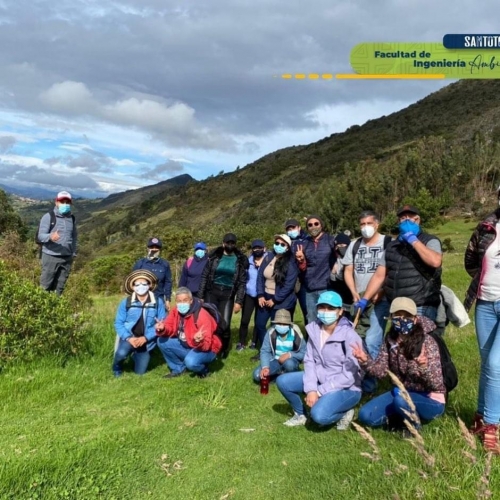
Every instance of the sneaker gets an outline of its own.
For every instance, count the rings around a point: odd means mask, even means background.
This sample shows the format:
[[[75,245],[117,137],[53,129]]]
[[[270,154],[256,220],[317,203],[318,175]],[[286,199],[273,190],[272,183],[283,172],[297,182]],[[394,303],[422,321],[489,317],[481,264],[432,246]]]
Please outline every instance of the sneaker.
[[[490,452],[497,455],[500,454],[499,429],[499,424],[489,424],[485,423],[482,430],[483,436],[483,444],[486,452]]]
[[[307,421],[307,417],[306,416],[302,414],[302,415],[295,413],[294,413],[293,417],[290,418],[290,419],[283,423],[283,425],[290,427],[301,426],[305,425]]]
[[[256,350],[257,348],[255,343],[253,342],[252,342],[249,347],[249,349]]]
[[[181,372],[171,372],[163,376],[163,378],[170,379],[170,378],[174,378],[180,376],[185,372],[183,371]]]
[[[352,410],[347,411],[337,423],[336,426],[337,430],[342,431],[344,431],[348,429],[353,419],[354,415],[354,409],[350,409]]]
[[[240,343],[239,342],[236,346],[236,349],[234,349],[238,352],[241,352],[246,349],[246,346]]]

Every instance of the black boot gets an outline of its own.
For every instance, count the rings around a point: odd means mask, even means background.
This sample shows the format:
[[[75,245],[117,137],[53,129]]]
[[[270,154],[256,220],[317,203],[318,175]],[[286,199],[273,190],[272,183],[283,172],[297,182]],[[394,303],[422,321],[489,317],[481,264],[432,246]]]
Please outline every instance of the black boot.
[[[229,337],[223,337],[222,340],[222,345],[221,358],[225,360],[228,356],[231,348],[231,338]]]

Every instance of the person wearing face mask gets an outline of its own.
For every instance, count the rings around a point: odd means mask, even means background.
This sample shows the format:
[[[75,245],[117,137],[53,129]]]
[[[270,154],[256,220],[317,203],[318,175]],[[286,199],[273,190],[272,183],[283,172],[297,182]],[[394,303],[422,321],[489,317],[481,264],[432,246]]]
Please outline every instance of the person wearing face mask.
[[[367,286],[362,298],[355,303],[355,309],[363,312],[371,301],[375,300],[381,287],[389,303],[399,297],[407,297],[413,300],[417,305],[419,316],[425,316],[434,321],[437,315],[437,310],[441,300],[442,248],[440,240],[436,236],[428,234],[422,231],[421,226],[420,211],[415,207],[406,204],[398,210],[397,214],[399,222],[399,237],[387,245],[384,255],[380,257],[378,266]]]
[[[263,259],[266,249],[265,244],[261,239],[256,239],[251,243],[252,252],[249,258],[249,267],[247,271],[246,291],[242,311],[239,333],[239,341],[236,347],[236,352],[242,352],[246,347],[248,332],[248,328],[252,315],[258,306],[257,293],[257,279],[258,271]],[[256,347],[257,341],[257,332],[254,325],[254,328],[251,347]],[[254,324],[255,322],[255,314],[254,316]]]
[[[222,358],[227,358],[231,347],[231,320],[233,312],[237,314],[241,311],[245,295],[247,272],[249,266],[248,259],[236,246],[237,238],[233,233],[227,233],[223,238],[222,246],[215,248],[210,254],[206,265],[203,271],[198,292],[198,297],[206,302],[216,305],[227,326],[223,336]]]
[[[364,370],[371,375],[380,378],[385,377],[389,369],[402,382],[416,408],[419,420],[429,421],[442,415],[445,411],[446,399],[446,387],[444,381],[439,347],[436,341],[428,334],[437,328],[434,322],[417,314],[417,307],[414,301],[405,297],[398,297],[390,305],[391,327],[376,359],[367,354],[360,343],[352,345],[353,353]],[[392,390],[374,398],[360,408],[358,419],[365,425],[375,427],[389,424],[403,429],[403,420],[407,419],[418,431],[420,423],[405,413],[410,411],[409,405],[404,399],[398,388],[394,386]]]
[[[328,291],[320,295],[317,302],[317,320],[308,324],[306,329],[309,334],[304,362],[304,372],[285,373],[279,376],[276,381],[279,390],[292,407],[295,415],[283,424],[290,427],[304,425],[307,420],[305,407],[309,407],[311,420],[322,426],[337,423],[337,430],[346,430],[355,414],[353,408],[360,402],[362,373],[357,360],[353,354],[351,346],[362,342],[350,321],[343,317],[342,299],[336,292]],[[305,405],[302,399],[305,392]]]
[[[209,373],[208,365],[214,360],[222,347],[222,342],[215,333],[218,324],[208,311],[203,308],[200,300],[194,297],[189,289],[185,287],[179,287],[175,293],[176,304],[164,322],[156,324],[156,332],[158,339],[158,346],[171,372],[163,378],[172,378],[182,375],[187,369],[201,378],[205,378]]]
[[[471,431],[481,437],[485,450],[500,455],[500,439],[499,435],[500,423],[500,294],[500,208],[496,208],[493,212],[486,216],[477,226],[470,239],[465,252],[464,261],[465,269],[472,279],[467,291],[464,304],[466,311],[470,310],[475,301],[475,327],[481,361],[476,412],[473,419]],[[497,191],[497,201],[500,206],[500,185]]]
[[[178,286],[181,287],[186,287],[190,289],[194,297],[198,297],[198,291],[203,271],[208,261],[207,250],[207,245],[203,242],[199,242],[194,245],[194,256],[189,257],[184,264],[182,270]]]
[[[294,257],[291,251],[291,239],[285,234],[275,235],[273,249],[265,255],[257,276],[257,289],[258,305],[255,318],[255,324],[259,346],[262,346],[266,332],[269,319],[273,320],[278,309],[285,309],[292,313],[296,302],[295,287],[298,276],[298,268]],[[258,353],[251,360],[257,360],[261,359]]]
[[[351,243],[343,260],[345,266],[344,275],[345,282],[351,291],[354,301],[358,302],[364,294],[370,280],[377,269],[384,254],[386,248],[392,238],[379,233],[380,218],[374,211],[367,210],[360,213],[359,220],[361,237]],[[382,289],[380,289],[360,316],[357,324],[356,331],[364,339],[367,350],[372,357],[376,358],[384,337],[386,325],[386,318],[389,314],[389,303],[385,297]],[[364,392],[373,393],[376,388],[376,379],[366,375],[363,385]]]
[[[266,333],[260,352],[260,365],[254,370],[253,377],[254,382],[259,383],[263,377],[268,377],[272,380],[282,373],[294,372],[299,370],[299,365],[303,361],[306,350],[306,342],[299,327],[292,322],[290,312],[285,309],[281,309],[277,311],[271,327]]]
[[[350,319],[350,311],[353,301],[352,293],[345,282],[344,277],[344,259],[348,248],[351,242],[350,237],[344,233],[340,233],[335,238],[335,245],[336,261],[331,271],[329,289],[330,289],[338,293],[341,297],[343,302],[344,316]]]
[[[117,311],[114,325],[118,339],[118,343],[116,347],[112,367],[113,372],[116,377],[121,376],[123,371],[122,365],[124,360],[131,355],[134,362],[134,372],[140,375],[144,374],[148,367],[151,351],[156,345],[156,324],[165,318],[166,312],[163,300],[158,301],[153,293],[157,285],[156,276],[147,270],[139,270],[131,272],[126,278],[124,287],[128,296],[121,301]]]
[[[328,289],[331,271],[336,261],[335,246],[335,238],[325,231],[325,227],[324,223],[320,217],[316,215],[311,215],[306,220],[308,235],[303,244],[296,245],[295,250],[295,255],[298,263],[300,271],[304,273],[304,282],[307,311],[307,318],[306,322],[314,322],[316,319],[316,305],[319,295]]]
[[[157,279],[158,285],[155,291],[155,295],[158,300],[164,300],[167,311],[170,309],[170,305],[172,286],[172,275],[170,265],[168,261],[160,257],[160,255],[162,248],[162,243],[160,239],[156,237],[151,237],[147,243],[147,256],[137,261],[133,267],[133,270],[145,269],[153,273]]]
[[[74,216],[72,212],[72,195],[66,191],[61,191],[56,195],[55,207],[41,218],[37,234],[37,241],[41,246],[41,260],[42,268],[40,280],[41,287],[48,291],[55,291],[59,296],[63,293],[66,282],[70,274],[73,260],[76,256],[77,246],[77,229]]]

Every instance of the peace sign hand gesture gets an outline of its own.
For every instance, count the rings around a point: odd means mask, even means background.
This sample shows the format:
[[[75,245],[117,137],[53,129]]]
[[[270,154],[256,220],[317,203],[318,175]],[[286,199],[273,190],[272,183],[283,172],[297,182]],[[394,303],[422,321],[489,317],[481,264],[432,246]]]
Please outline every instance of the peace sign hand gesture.
[[[305,257],[303,251],[303,245],[297,245],[295,254],[296,258],[299,262],[301,262],[303,261]]]

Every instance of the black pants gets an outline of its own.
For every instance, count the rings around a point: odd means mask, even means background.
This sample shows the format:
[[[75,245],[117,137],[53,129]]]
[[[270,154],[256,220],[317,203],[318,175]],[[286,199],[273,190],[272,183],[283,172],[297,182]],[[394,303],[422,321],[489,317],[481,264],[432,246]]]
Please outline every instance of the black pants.
[[[206,293],[205,302],[211,303],[217,306],[219,312],[225,321],[227,326],[222,335],[223,339],[223,353],[227,355],[231,346],[231,322],[234,304],[234,298],[232,293],[232,289],[219,287],[217,285],[213,285],[211,289]]]
[[[258,301],[257,297],[253,297],[247,294],[246,293],[242,309],[242,313],[239,331],[239,344],[246,345],[248,333],[248,329],[251,318],[258,305]],[[253,343],[256,343],[257,336],[257,332],[255,326],[255,315],[254,318],[254,326],[252,340]]]

